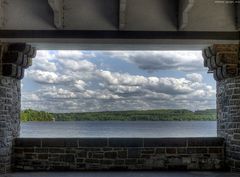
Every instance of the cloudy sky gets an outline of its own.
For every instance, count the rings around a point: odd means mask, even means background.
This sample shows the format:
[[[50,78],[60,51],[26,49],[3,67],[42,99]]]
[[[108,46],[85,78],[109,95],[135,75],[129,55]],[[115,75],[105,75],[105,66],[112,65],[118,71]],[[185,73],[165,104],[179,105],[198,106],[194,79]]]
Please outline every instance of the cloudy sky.
[[[32,108],[38,110],[43,110],[51,112],[77,112],[100,111],[133,110],[160,109],[187,109],[194,110],[215,108],[215,82],[211,75],[207,75],[207,69],[203,67],[202,57],[200,51],[70,51],[38,51],[37,57],[33,60],[33,66],[26,70],[25,77],[22,83],[22,109]]]

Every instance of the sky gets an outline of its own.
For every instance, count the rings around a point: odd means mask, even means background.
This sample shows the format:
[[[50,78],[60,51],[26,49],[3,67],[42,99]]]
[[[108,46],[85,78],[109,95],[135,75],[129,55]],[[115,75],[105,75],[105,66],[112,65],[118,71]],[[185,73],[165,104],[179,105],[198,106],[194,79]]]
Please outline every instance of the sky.
[[[166,109],[188,109],[193,111],[198,110],[215,108],[216,92],[215,82],[212,76],[207,73],[207,68],[203,68],[203,59],[200,51],[81,51],[59,50],[52,51],[42,50],[38,50],[36,58],[33,59],[33,65],[25,71],[25,77],[22,81],[22,109],[30,109],[41,110],[51,112],[87,112],[110,111],[133,110]]]

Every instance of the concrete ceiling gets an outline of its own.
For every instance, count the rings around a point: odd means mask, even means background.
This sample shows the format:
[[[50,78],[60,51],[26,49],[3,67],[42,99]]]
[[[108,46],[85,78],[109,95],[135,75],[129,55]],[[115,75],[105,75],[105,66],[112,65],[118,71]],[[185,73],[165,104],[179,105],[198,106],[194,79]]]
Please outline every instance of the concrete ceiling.
[[[54,23],[54,15],[60,16],[63,23],[62,29],[71,30],[119,30],[119,21],[120,21],[119,16],[121,3],[126,2],[122,12],[124,15],[120,18],[125,18],[125,22],[124,27],[120,29],[121,30],[146,31],[175,31],[179,30],[188,31],[237,31],[237,26],[235,17],[237,13],[235,11],[234,4],[226,4],[218,3],[214,0],[48,0],[0,0],[3,12],[2,17],[4,19],[4,23],[1,27],[1,29],[23,30],[55,30],[56,26]],[[181,18],[187,19],[185,28],[179,29]],[[53,7],[49,5],[52,1],[55,5],[56,9],[58,9],[60,14],[53,13]],[[184,13],[186,17],[182,17]]]
[[[239,29],[239,5],[218,3],[214,0],[0,0],[0,41],[23,41],[37,43],[63,43],[67,41],[67,43],[80,43],[85,44],[89,43],[94,44],[94,39],[101,39],[96,42],[102,44],[124,43],[124,38],[127,44],[156,44],[161,44],[190,43],[183,41],[192,40],[192,43],[202,44],[213,40],[230,41],[237,41]],[[87,41],[82,39],[86,36],[83,32],[90,31],[88,35],[93,36],[92,39]],[[130,34],[131,30],[133,32],[142,32],[138,35]],[[211,33],[216,33],[219,37],[215,37],[211,38]],[[105,42],[114,38],[119,38],[113,42]],[[173,32],[168,34],[164,37],[165,32]],[[224,35],[220,35],[223,31]],[[154,36],[149,37],[149,34]],[[127,40],[128,38],[133,40]]]

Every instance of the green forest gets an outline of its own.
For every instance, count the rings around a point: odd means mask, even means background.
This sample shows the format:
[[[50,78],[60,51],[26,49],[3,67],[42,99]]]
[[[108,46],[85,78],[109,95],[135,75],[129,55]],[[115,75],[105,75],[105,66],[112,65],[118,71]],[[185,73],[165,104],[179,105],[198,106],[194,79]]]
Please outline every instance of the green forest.
[[[26,109],[28,110],[21,111],[21,121],[25,122],[28,121],[53,121],[54,119],[54,115],[50,113],[42,111],[30,110],[32,109]]]
[[[216,120],[216,109],[199,110],[194,112],[189,110],[181,109],[170,109],[152,110],[130,111],[123,111],[95,112],[73,113],[52,113],[28,109],[21,112],[21,121],[25,122],[28,121],[107,121],[111,120],[122,121],[182,121],[199,120],[203,120],[207,121]]]

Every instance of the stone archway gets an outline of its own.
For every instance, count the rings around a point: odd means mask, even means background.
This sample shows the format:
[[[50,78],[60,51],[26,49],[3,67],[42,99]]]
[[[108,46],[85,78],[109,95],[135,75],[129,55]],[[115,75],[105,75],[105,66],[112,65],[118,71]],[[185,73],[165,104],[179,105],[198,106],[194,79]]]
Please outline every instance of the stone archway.
[[[225,138],[226,148],[226,153],[227,165],[231,170],[240,171],[240,89],[239,53],[239,45],[234,45],[214,45],[203,50],[203,53],[205,66],[209,68],[209,72],[213,73],[217,83],[217,102],[218,136]],[[21,80],[24,76],[24,70],[31,65],[31,60],[36,56],[36,49],[27,44],[1,44],[0,59],[0,113],[0,169],[0,173],[5,173],[11,170],[12,146],[14,146],[14,139],[19,137],[21,92]],[[29,146],[31,146],[31,142],[29,142]]]

